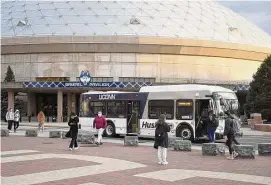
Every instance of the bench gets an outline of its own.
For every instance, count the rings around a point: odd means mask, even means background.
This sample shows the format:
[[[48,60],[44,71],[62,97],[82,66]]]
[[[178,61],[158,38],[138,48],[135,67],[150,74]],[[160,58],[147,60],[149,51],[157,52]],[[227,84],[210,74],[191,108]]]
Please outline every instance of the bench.
[[[69,132],[67,131],[62,131],[61,136],[62,139],[67,139],[66,134]]]
[[[258,146],[258,152],[259,156],[271,156],[271,143],[259,143]]]
[[[1,137],[8,137],[9,135],[9,130],[7,129],[1,129]]]
[[[61,138],[61,131],[50,131],[49,134],[49,138]]]
[[[174,150],[177,151],[191,151],[191,141],[189,140],[175,140],[174,145]]]
[[[38,131],[33,129],[31,130],[26,130],[25,135],[27,137],[37,137],[38,135]]]
[[[174,148],[175,141],[177,140],[181,140],[181,138],[175,137],[169,137],[168,140],[169,148]]]
[[[254,146],[252,145],[234,145],[233,147],[236,153],[238,153],[237,159],[238,158],[248,158],[255,159],[256,151],[255,153]]]
[[[216,143],[204,143],[202,146],[202,155],[207,156],[224,156],[225,154],[225,146],[224,144]]]
[[[138,136],[127,136],[127,134],[124,138],[124,146],[138,146],[139,140],[138,141]]]

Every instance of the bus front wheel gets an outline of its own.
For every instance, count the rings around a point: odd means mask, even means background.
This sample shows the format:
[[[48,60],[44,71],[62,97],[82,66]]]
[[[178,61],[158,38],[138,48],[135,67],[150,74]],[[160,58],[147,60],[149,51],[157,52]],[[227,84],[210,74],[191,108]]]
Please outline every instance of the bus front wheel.
[[[110,137],[114,137],[115,135],[115,127],[113,123],[109,122],[108,121],[107,126],[105,130],[105,136]]]
[[[180,126],[177,130],[177,132],[176,136],[179,137],[183,138],[184,140],[188,140],[193,141],[193,133],[191,129],[186,125],[184,125]]]

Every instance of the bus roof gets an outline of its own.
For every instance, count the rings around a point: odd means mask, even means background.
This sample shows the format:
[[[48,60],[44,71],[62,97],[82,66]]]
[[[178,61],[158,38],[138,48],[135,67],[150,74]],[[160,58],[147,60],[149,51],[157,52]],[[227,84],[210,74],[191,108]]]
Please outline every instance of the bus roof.
[[[172,92],[177,91],[175,92],[182,91],[209,91],[210,93],[217,92],[234,92],[231,90],[223,87],[217,86],[206,85],[194,84],[186,84],[182,85],[172,85],[154,86],[147,86],[141,87],[140,91],[138,92]]]

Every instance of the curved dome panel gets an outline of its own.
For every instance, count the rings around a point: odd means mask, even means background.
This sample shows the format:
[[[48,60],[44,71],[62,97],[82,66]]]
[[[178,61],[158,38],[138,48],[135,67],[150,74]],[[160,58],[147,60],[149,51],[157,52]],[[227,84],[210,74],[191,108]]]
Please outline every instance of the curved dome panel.
[[[113,1],[57,1],[53,2],[45,1],[2,1],[1,14],[2,37],[23,36],[61,35],[90,36],[109,36],[113,35],[126,36],[143,36],[177,38],[188,38],[213,40],[229,42],[249,44],[267,47],[271,47],[271,37],[266,33],[239,15],[217,3],[213,1],[164,1],[160,0],[152,1],[126,1],[117,0]]]

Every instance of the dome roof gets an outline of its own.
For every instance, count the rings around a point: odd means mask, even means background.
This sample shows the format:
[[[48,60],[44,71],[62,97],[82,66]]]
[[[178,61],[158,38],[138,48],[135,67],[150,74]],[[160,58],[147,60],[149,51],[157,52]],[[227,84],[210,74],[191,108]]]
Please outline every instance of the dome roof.
[[[2,37],[23,36],[63,35],[86,36],[109,36],[113,35],[124,36],[137,36],[179,38],[192,38],[196,39],[220,41],[249,44],[267,47],[271,47],[271,37],[256,26],[237,14],[214,1],[165,1],[161,0],[151,1],[124,1],[120,0],[110,1],[86,1],[56,1],[52,2],[46,1],[2,1],[1,12],[1,17]]]

